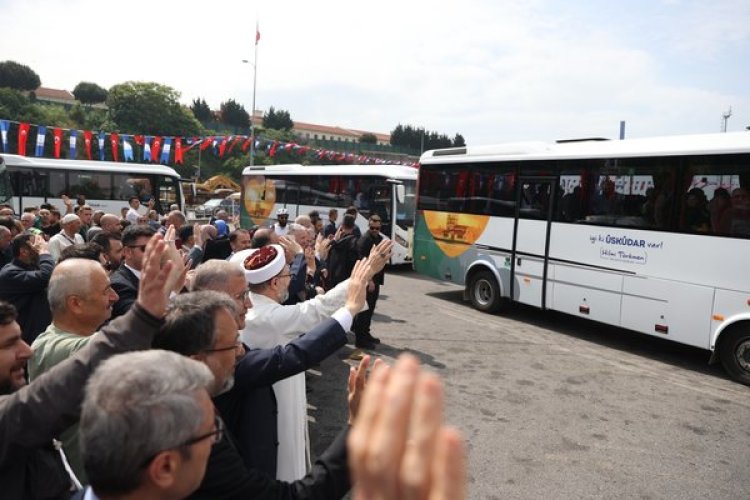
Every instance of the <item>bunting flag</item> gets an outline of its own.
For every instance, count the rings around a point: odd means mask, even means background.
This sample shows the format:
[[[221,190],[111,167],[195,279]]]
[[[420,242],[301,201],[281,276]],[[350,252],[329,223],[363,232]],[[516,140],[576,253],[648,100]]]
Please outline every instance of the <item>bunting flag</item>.
[[[3,152],[8,152],[8,139],[9,121],[5,120],[0,120],[0,132],[2,139],[2,144]]]
[[[184,162],[183,157],[182,140],[180,137],[175,137],[175,158],[174,163],[182,165]],[[193,142],[193,145],[197,143]]]
[[[214,136],[204,139],[200,146],[200,151],[205,151],[212,143],[214,139]]]
[[[76,150],[77,134],[77,130],[71,130],[70,132],[69,145],[70,153],[69,155],[71,159],[76,159]]]
[[[162,152],[161,154],[160,163],[167,164],[169,163],[170,154],[171,146],[171,141],[172,139],[168,137],[164,139],[164,143]]]
[[[124,161],[134,161],[133,148],[129,141],[130,137],[129,135],[122,135],[123,147],[123,157]]]
[[[243,143],[241,147],[243,153],[247,153],[247,151],[249,148],[252,142],[253,138],[252,136],[249,136]]]
[[[53,142],[54,158],[60,158],[61,151],[62,137],[62,128],[56,127],[53,131]]]
[[[241,136],[236,136],[232,141],[229,146],[227,150],[227,154],[230,154],[236,145],[242,138]]]
[[[146,162],[150,162],[152,157],[151,156],[151,149],[150,144],[152,140],[152,136],[145,136],[143,140],[143,161]]]
[[[275,156],[278,145],[278,141],[274,141],[271,146],[269,150],[269,155],[270,157],[274,157]]]
[[[30,124],[28,123],[19,123],[18,142],[18,151],[17,149],[18,154],[22,156],[26,156],[26,145],[29,132]]]
[[[218,148],[218,152],[219,158],[223,158],[224,154],[225,154],[227,142],[229,138],[230,137],[224,136],[221,141]]]
[[[105,141],[105,135],[106,135],[104,131],[100,131],[99,135],[98,136],[98,143],[100,156],[100,160],[103,161],[105,158],[105,149],[104,145]]]
[[[145,140],[145,139],[144,135],[134,135],[134,140],[136,144],[136,145],[143,146],[144,146]]]
[[[37,128],[37,132],[35,148],[35,156],[42,157],[44,153],[44,147],[46,139],[46,127],[39,125]]]
[[[111,152],[113,161],[118,162],[119,160],[119,137],[117,133],[110,133],[110,140]]]
[[[84,145],[86,156],[88,160],[92,160],[91,147],[92,136],[92,132],[87,130],[84,130]]]
[[[159,156],[161,148],[162,142],[162,138],[158,136],[154,136],[151,145],[151,161],[156,162],[154,163],[159,163]]]

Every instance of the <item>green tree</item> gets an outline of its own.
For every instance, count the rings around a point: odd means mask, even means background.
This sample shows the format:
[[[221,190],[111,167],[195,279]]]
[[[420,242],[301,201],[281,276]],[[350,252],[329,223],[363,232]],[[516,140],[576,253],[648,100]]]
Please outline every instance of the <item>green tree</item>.
[[[153,82],[131,82],[116,85],[111,88],[107,100],[111,120],[118,130],[134,133],[161,135],[198,135],[201,131],[201,126],[190,109],[179,103],[180,93],[170,87]]]
[[[457,133],[454,138],[452,146],[457,147],[461,147],[466,146],[465,140],[463,136],[461,134]]]
[[[0,88],[0,116],[7,119],[14,120],[18,120],[18,115],[25,106],[29,104],[29,99],[19,91],[9,88]]]
[[[108,95],[107,90],[94,83],[88,82],[81,82],[73,89],[73,94],[77,100],[84,104],[91,104],[102,103],[106,101]]]
[[[361,135],[359,141],[360,143],[371,144],[376,144],[377,142],[377,138],[374,134],[370,133],[365,133]]]
[[[222,123],[238,128],[249,128],[250,124],[250,117],[244,107],[232,99],[220,104],[220,115]]]
[[[29,67],[13,61],[4,61],[0,63],[0,87],[7,87],[24,91],[32,91],[36,89],[41,85],[41,81],[38,75]]]
[[[268,112],[263,116],[263,127],[268,129],[283,130],[290,130],[295,126],[288,111],[282,110],[275,111],[274,107],[270,107]]]
[[[201,122],[208,122],[213,119],[213,115],[211,110],[209,106],[203,98],[199,98],[193,100],[190,108],[195,118]]]

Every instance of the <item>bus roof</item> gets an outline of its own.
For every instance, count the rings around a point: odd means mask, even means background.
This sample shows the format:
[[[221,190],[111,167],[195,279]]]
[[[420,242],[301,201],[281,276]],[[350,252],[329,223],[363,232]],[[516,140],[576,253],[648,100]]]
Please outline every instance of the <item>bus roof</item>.
[[[178,173],[173,169],[164,165],[131,163],[104,161],[82,160],[57,159],[30,157],[8,154],[1,154],[7,166],[12,167],[37,168],[71,170],[107,172],[137,173],[142,174],[159,174],[174,177],[180,177]]]
[[[713,154],[750,153],[750,132],[739,132],[642,138],[621,140],[612,140],[590,139],[578,141],[561,141],[556,143],[530,142],[512,143],[488,146],[431,150],[424,153],[420,160],[420,164],[444,163],[464,163],[469,157],[473,161],[496,161],[562,159],[608,158],[650,156],[677,156],[701,154]]]
[[[285,164],[281,165],[260,166],[246,167],[243,171],[243,175],[262,175],[266,174],[285,175],[343,175],[348,176],[369,175],[373,175],[396,179],[412,179],[416,180],[418,174],[418,170],[414,168],[402,165],[311,165],[307,166],[299,164]]]

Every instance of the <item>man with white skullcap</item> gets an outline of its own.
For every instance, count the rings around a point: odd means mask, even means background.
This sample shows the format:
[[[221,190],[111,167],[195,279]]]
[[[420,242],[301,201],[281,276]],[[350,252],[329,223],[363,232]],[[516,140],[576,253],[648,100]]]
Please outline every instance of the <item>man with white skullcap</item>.
[[[63,217],[61,222],[62,230],[51,238],[49,242],[49,251],[54,260],[58,260],[63,249],[76,244],[85,244],[84,239],[79,233],[82,224],[80,218],[74,214],[68,214]]]
[[[274,224],[273,228],[275,233],[279,236],[286,236],[288,232],[287,221],[288,223],[289,215],[287,208],[279,208],[276,213],[276,217],[278,222]]]

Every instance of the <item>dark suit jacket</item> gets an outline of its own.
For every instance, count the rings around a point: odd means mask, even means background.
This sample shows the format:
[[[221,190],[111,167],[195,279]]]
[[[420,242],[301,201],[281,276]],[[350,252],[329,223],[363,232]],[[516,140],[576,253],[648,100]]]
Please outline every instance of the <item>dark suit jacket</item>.
[[[24,341],[31,344],[38,335],[47,328],[51,322],[51,312],[47,297],[47,288],[54,266],[55,260],[49,255],[41,255],[39,261],[39,267],[28,266],[22,262],[16,259],[2,268],[0,272],[0,298],[14,305],[18,312],[18,322],[21,328]]]
[[[225,260],[232,252],[232,251],[228,236],[223,238],[211,239],[207,241],[205,245],[203,258],[202,262],[212,259],[218,259]]]
[[[368,231],[358,239],[357,247],[359,258],[369,257],[372,247],[378,244],[383,240],[383,236],[379,233],[374,236]],[[383,269],[372,278],[374,282],[379,285],[384,285],[384,278],[385,270]]]
[[[110,279],[112,287],[119,296],[118,301],[113,304],[111,320],[126,313],[131,308],[137,297],[139,285],[139,279],[123,264],[111,275]]]
[[[306,334],[293,340],[287,344],[269,349],[250,349],[237,365],[235,373],[235,385],[230,391],[215,398],[214,401],[228,428],[237,440],[237,445],[248,470],[259,470],[272,478],[276,476],[277,452],[277,409],[275,396],[271,384],[301,372],[320,362],[346,344],[346,333],[336,320],[328,319]]]
[[[332,240],[328,256],[327,265],[329,275],[329,279],[327,285],[329,289],[334,287],[339,283],[349,278],[355,264],[358,259],[357,244],[358,236],[353,233],[343,237],[339,240]]]

